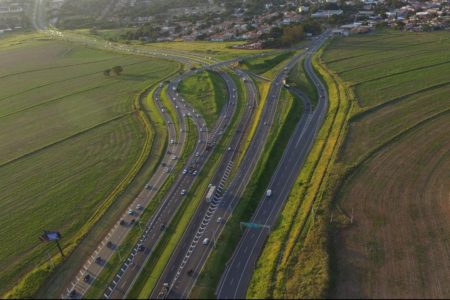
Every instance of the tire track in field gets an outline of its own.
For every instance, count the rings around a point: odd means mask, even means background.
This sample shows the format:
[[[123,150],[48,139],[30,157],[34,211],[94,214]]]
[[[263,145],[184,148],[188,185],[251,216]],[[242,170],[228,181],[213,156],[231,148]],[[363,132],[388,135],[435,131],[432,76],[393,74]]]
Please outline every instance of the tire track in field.
[[[33,155],[43,151],[51,147],[62,143],[72,138],[77,137],[86,133],[92,130],[103,126],[107,124],[120,119],[126,116],[132,115],[136,111],[133,111],[129,112],[123,113],[115,117],[105,121],[97,124],[91,127],[85,129],[51,143],[44,146],[31,151],[18,157],[12,159],[1,164],[0,163],[0,168],[6,166]]]
[[[385,63],[387,62],[396,61],[400,59],[415,57],[417,56],[429,54],[434,54],[435,52],[434,51],[424,50],[425,51],[421,51],[413,52],[407,55],[401,54],[389,58],[385,58],[378,62],[371,63],[363,65],[359,65],[359,66],[339,71],[338,73],[342,78],[342,74],[351,72],[369,67],[386,64]],[[372,54],[376,55],[376,52]]]
[[[445,86],[450,84],[450,81],[446,81],[448,82],[440,83],[435,85],[429,86],[425,88],[405,94],[401,96],[387,100],[387,101],[375,106],[371,107],[368,109],[358,113],[352,116],[349,121],[352,122],[358,121],[386,107],[397,104],[398,103],[408,99],[408,98],[416,95],[419,94],[431,91]]]
[[[356,82],[357,83],[352,84],[352,86],[355,86],[360,85],[366,83],[373,82],[378,80],[396,76],[398,75],[402,75],[408,73],[422,70],[439,66],[445,65],[450,63],[450,61],[446,61],[444,62],[438,63],[424,66],[411,69],[394,73],[389,74],[373,78],[368,80]]]
[[[83,65],[93,64],[97,63],[104,62],[117,59],[117,57],[113,57],[106,59],[100,60],[75,64],[64,65],[60,66],[49,67],[38,69],[29,70],[25,71],[1,75],[0,78],[1,79],[8,77],[10,77],[24,74],[42,71],[59,69],[61,68],[65,68]]]
[[[108,83],[92,87],[86,89],[82,89],[59,97],[53,98],[49,100],[30,106],[10,113],[4,115],[0,115],[0,119],[6,117],[26,111],[34,108],[54,102],[63,100],[68,97],[81,94],[105,87],[106,87],[119,83],[124,83],[119,79],[112,82],[108,82]],[[150,73],[139,74],[139,76],[144,76],[155,73],[153,72],[148,72]]]
[[[15,94],[9,95],[2,98],[0,98],[0,102],[6,100],[7,100],[12,97],[18,96],[37,89],[53,85],[54,84],[60,83],[80,78],[87,76],[98,74],[99,74],[99,71],[95,71],[97,72],[83,74],[78,76],[68,78],[56,81],[51,82],[41,85],[33,87]],[[138,65],[136,64],[151,62],[149,61],[139,61],[141,62],[137,62],[124,65],[125,66],[129,66]],[[1,76],[0,79],[2,78]],[[2,117],[1,115],[0,118]]]

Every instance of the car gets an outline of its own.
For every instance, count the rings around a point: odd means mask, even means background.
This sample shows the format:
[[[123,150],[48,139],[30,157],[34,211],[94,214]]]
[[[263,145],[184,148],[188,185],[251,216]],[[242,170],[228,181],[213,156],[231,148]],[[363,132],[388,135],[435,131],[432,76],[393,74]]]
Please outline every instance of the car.
[[[125,222],[122,218],[120,221],[120,225],[123,226],[125,225]]]
[[[195,169],[192,173],[192,175],[196,176],[197,175],[197,171]]]
[[[175,108],[178,109],[179,107],[180,106],[176,105]]]
[[[104,264],[103,263],[103,260],[100,256],[95,259],[95,263],[99,264],[100,265]]]
[[[163,222],[160,226],[160,231],[163,231],[165,229],[165,225]]]
[[[184,189],[182,189],[180,193],[181,197],[182,196],[186,195],[186,190]]]
[[[137,204],[136,209],[138,210],[142,210],[142,208],[143,208],[141,204]]]
[[[136,220],[134,219],[133,218],[130,222],[130,226],[131,225],[135,224]]]
[[[145,246],[141,245],[138,246],[138,251],[143,252],[145,250]]]
[[[152,188],[153,187],[149,184],[145,184],[147,185],[145,186],[147,190],[151,190]]]
[[[133,215],[134,213],[135,212],[131,209],[128,210],[128,215]]]
[[[231,151],[233,149],[230,147],[228,147],[228,151]]]
[[[187,169],[184,169],[182,173],[183,175],[187,173]]]
[[[170,139],[170,144],[175,144],[175,140],[174,139]]]
[[[199,157],[200,155],[200,153],[198,152],[196,152],[195,157]]]
[[[110,241],[108,241],[106,245],[107,248],[113,249],[114,248],[114,244]]]
[[[191,269],[187,272],[188,276],[193,276],[191,275],[195,272],[193,271],[195,270]]]
[[[170,171],[170,169],[166,167],[164,171],[165,173],[169,173]]]
[[[177,158],[178,157],[174,155],[173,157],[172,155],[172,160],[176,160]]]
[[[219,223],[223,222],[222,221],[222,218],[220,217],[218,217],[216,222]]]
[[[209,242],[209,238],[205,238],[202,243],[204,244],[202,245],[207,245]]]

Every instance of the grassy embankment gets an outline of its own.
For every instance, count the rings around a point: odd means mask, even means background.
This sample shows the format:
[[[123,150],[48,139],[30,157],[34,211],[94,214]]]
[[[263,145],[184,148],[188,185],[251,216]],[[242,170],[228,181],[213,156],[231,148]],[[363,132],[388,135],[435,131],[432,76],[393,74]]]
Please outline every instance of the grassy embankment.
[[[272,55],[254,58],[244,60],[240,62],[240,67],[253,73],[269,79],[273,79],[279,71],[285,64],[284,62],[290,58],[294,53],[293,51],[282,51],[284,52],[274,54]]]
[[[348,118],[350,106],[350,98],[345,89],[335,76],[328,72],[321,62],[322,50],[313,58],[313,65],[328,87],[329,103],[328,114],[319,132],[318,137],[294,186],[278,221],[270,236],[259,260],[246,297],[253,298],[281,297],[292,298],[317,298],[324,297],[329,282],[327,245],[324,238],[327,232],[328,202],[323,200],[328,194],[334,180],[329,173],[334,164],[338,148],[343,139],[343,132],[345,123]]]
[[[163,271],[172,253],[175,248],[192,216],[201,202],[207,189],[209,182],[220,162],[219,158],[221,157],[232,137],[231,134],[235,128],[239,119],[242,115],[244,102],[240,98],[237,104],[237,110],[231,121],[230,127],[225,132],[222,139],[216,147],[212,155],[198,176],[191,190],[188,192],[170,225],[141,274],[132,289],[129,296],[140,298],[149,296]],[[210,97],[207,101],[215,101],[215,98]],[[224,90],[218,94],[224,95],[227,92]]]
[[[271,177],[283,152],[281,151],[287,143],[291,134],[301,115],[301,103],[285,90],[283,89],[277,109],[274,123],[270,130],[268,141],[265,146],[262,156],[258,163],[247,188],[222,233],[217,242],[218,245],[209,258],[190,296],[194,298],[214,298],[214,293],[226,263],[230,258],[234,249],[238,242],[241,235],[239,223],[251,217]],[[253,122],[248,135],[247,146],[254,133],[267,97],[269,84],[266,82],[257,84],[260,90],[261,99],[254,116]]]
[[[2,158],[0,172],[3,193],[0,201],[2,208],[2,252],[0,256],[2,267],[2,293],[6,292],[19,278],[28,274],[10,296],[31,296],[52,271],[47,262],[46,249],[56,255],[58,250],[38,242],[37,238],[44,229],[59,229],[64,237],[62,243],[66,253],[70,253],[114,201],[117,195],[124,190],[143,164],[150,151],[154,137],[138,108],[133,96],[150,81],[173,70],[159,61],[146,58],[119,55],[75,46],[71,44],[34,39],[16,39],[2,41],[0,60],[4,61],[2,71],[0,120],[2,130],[0,134]],[[119,63],[126,69],[121,76],[104,77],[103,70]],[[8,232],[21,232],[20,238],[12,240],[8,237]],[[53,263],[62,262],[61,258],[55,256]],[[21,221],[26,214],[26,227]],[[153,66],[149,72],[148,64]],[[50,211],[59,213],[49,215]]]
[[[207,126],[210,130],[217,119],[226,101],[226,95],[227,91],[225,83],[217,73],[212,71],[204,71],[184,79],[179,85],[179,92],[187,102],[189,102],[194,108],[197,111],[204,117]]]
[[[304,65],[304,59],[297,63],[291,71],[287,79],[287,83],[293,87],[297,88],[306,94],[309,98],[314,106],[316,105],[318,97],[318,93],[312,81],[306,73]]]
[[[353,87],[356,96],[358,108],[350,121],[348,135],[339,156],[339,162],[348,169],[336,194],[336,212],[354,216],[355,225],[333,231],[332,258],[332,269],[333,281],[330,297],[382,297],[405,298],[411,297],[438,298],[449,298],[450,292],[446,284],[450,268],[450,242],[442,236],[449,236],[448,216],[448,194],[449,146],[448,142],[450,107],[450,54],[448,50],[450,43],[448,33],[442,32],[426,33],[401,33],[388,31],[374,36],[352,37],[337,41],[330,46],[324,57],[329,67]]]

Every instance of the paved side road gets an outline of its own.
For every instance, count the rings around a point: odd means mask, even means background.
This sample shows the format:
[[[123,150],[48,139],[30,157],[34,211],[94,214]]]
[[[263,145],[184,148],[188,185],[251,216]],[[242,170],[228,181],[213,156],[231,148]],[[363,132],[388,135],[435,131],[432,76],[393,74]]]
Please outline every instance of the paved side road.
[[[306,70],[308,74],[312,79],[318,91],[319,99],[317,107],[312,111],[308,111],[308,114],[298,123],[274,174],[271,179],[268,188],[272,190],[272,196],[268,197],[264,196],[261,200],[259,205],[250,222],[263,225],[269,227],[274,225],[281,210],[288,196],[306,158],[325,117],[328,107],[328,100],[325,88],[323,84],[314,72],[311,63],[311,54],[317,50],[328,36],[328,31],[313,43],[312,50],[308,50],[306,54]],[[253,273],[256,262],[261,252],[269,232],[267,228],[261,228],[257,229],[246,229],[222,277],[216,292],[219,299],[241,299],[246,297],[246,292]],[[304,99],[304,95],[300,93],[297,94]],[[305,108],[312,107],[306,103]]]

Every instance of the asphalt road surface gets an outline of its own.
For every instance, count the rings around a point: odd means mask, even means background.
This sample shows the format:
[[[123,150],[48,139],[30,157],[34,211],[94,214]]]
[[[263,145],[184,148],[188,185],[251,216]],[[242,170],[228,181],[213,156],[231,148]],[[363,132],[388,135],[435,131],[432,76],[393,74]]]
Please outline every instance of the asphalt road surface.
[[[118,248],[133,226],[142,226],[139,222],[139,217],[143,210],[151,201],[158,192],[162,185],[170,174],[166,173],[166,169],[163,165],[169,166],[173,164],[172,156],[180,156],[186,140],[186,134],[185,130],[180,134],[178,140],[176,130],[173,121],[167,112],[162,115],[167,124],[169,141],[173,139],[174,143],[169,145],[168,149],[170,153],[167,152],[163,157],[162,162],[144,188],[123,214],[121,218],[101,241],[98,246],[75,276],[74,279],[67,288],[63,296],[66,297],[71,291],[75,290],[76,294],[74,298],[82,297],[95,279],[99,275],[110,258],[120,248]],[[165,109],[158,100],[161,88],[160,86],[154,94],[154,100],[160,110]],[[180,125],[183,128],[187,127],[183,118]],[[146,93],[141,97],[146,97],[148,93]],[[88,274],[90,279],[85,279]],[[101,259],[96,262],[97,258]]]
[[[328,98],[325,87],[314,72],[311,63],[311,54],[319,48],[328,35],[328,31],[316,40],[306,54],[306,71],[313,81],[318,91],[319,98],[318,104],[313,111],[306,109],[306,114],[297,125],[273,176],[268,187],[273,193],[271,197],[264,196],[261,200],[259,205],[250,222],[265,226],[257,229],[246,229],[222,277],[216,292],[219,299],[241,299],[246,297],[246,292],[258,258],[263,248],[265,241],[269,234],[268,228],[274,225],[306,158],[325,117],[328,106]],[[306,104],[306,108],[312,107]]]
[[[219,193],[212,203],[204,202],[198,209],[195,216],[190,223],[157,284],[151,295],[151,298],[187,298],[211,252],[227,221],[231,215],[240,198],[244,192],[259,159],[269,133],[270,127],[274,120],[277,104],[281,91],[283,81],[292,68],[304,54],[294,56],[291,60],[275,79],[270,88],[265,106],[255,134],[233,180],[224,192]],[[309,104],[305,104],[306,110],[312,106]],[[219,179],[222,173],[217,174]],[[234,162],[230,157],[229,162]],[[208,238],[208,244],[204,239]],[[237,144],[241,140],[236,140]]]
[[[151,296],[151,298],[162,297],[165,293],[165,288],[164,283],[171,278],[175,278],[184,275],[183,270],[189,270],[191,262],[195,262],[195,258],[200,247],[200,244],[207,235],[205,228],[211,222],[216,222],[214,216],[217,210],[222,210],[224,206],[220,207],[221,199],[225,190],[236,156],[240,154],[238,150],[244,139],[248,130],[257,102],[257,89],[253,82],[245,73],[238,70],[237,74],[245,83],[248,99],[244,114],[237,127],[238,128],[232,139],[227,152],[223,155],[219,168],[210,182],[212,186],[216,186],[217,190],[214,194],[214,199],[210,202],[205,201],[201,202],[182,237]],[[176,285],[172,287],[171,292],[175,292]],[[184,282],[183,278],[178,278],[179,281]],[[194,260],[189,260],[192,254]],[[191,275],[188,279],[194,279]]]
[[[229,118],[233,115],[236,107],[230,104],[236,100],[236,88],[233,80],[225,73],[219,72],[227,86],[229,98],[214,128],[209,133],[200,114],[190,107],[181,97],[176,91],[176,87],[182,78],[171,82],[168,87],[168,95],[177,107],[181,109],[181,118],[190,117],[195,122],[199,132],[199,138],[196,149],[185,166],[185,169],[190,170],[187,174],[178,174],[175,182],[164,198],[156,213],[152,217],[139,240],[121,268],[105,291],[104,298],[125,298],[133,284],[141,272],[142,268],[151,256],[153,251],[162,237],[181,204],[184,197],[183,190],[188,194],[196,178],[192,173],[195,169],[199,174],[210,155],[212,151],[206,151],[206,147],[207,143],[214,143],[221,130],[227,127]],[[189,76],[189,73],[182,76]]]

